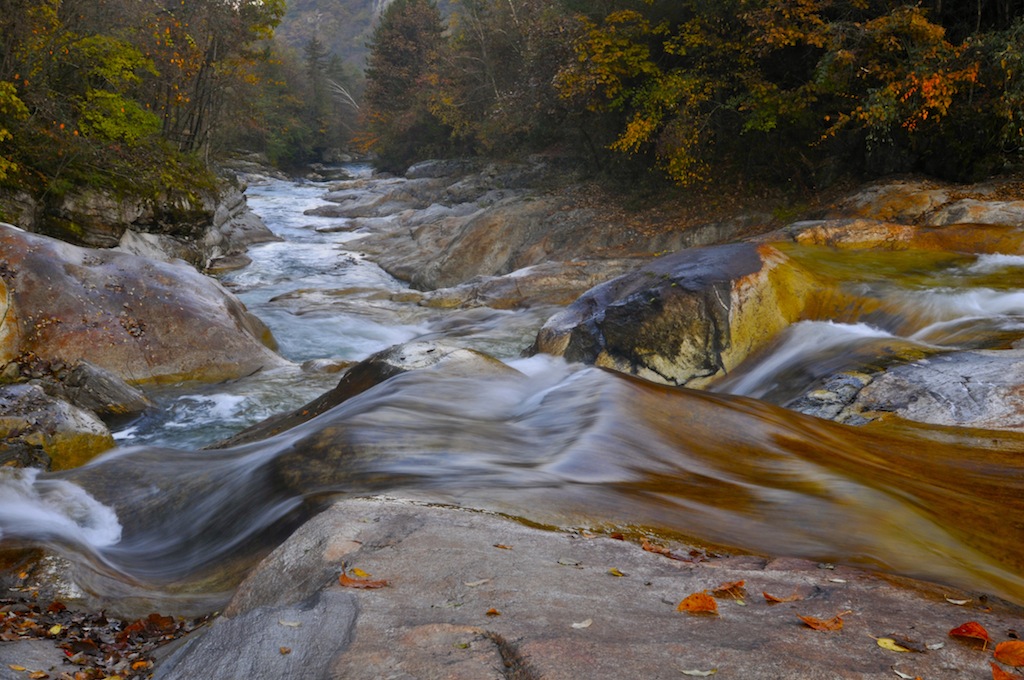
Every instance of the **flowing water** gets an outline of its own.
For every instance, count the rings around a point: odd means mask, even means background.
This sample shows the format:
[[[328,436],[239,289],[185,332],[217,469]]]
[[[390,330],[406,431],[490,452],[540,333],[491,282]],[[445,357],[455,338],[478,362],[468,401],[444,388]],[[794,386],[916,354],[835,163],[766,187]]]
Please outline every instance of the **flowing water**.
[[[354,235],[330,229],[339,221],[305,216],[302,211],[319,203],[325,186],[274,181],[249,189],[250,204],[285,241],[254,247],[253,264],[224,280],[270,327],[296,368],[216,386],[184,388],[158,395],[161,408],[118,433],[122,446],[82,468],[58,474],[0,470],[0,536],[54,546],[89,566],[80,581],[101,592],[123,591],[164,603],[175,597],[208,598],[208,607],[222,601],[232,579],[202,580],[219,569],[234,575],[328,500],[346,494],[396,493],[506,512],[553,526],[639,528],[739,549],[857,564],[982,589],[1023,603],[1024,435],[926,427],[851,428],[791,412],[780,406],[826,374],[876,363],[895,352],[933,353],[963,347],[1007,347],[1024,338],[1024,260],[1014,257],[937,255],[924,263],[890,256],[857,269],[826,251],[801,253],[870,303],[861,317],[797,323],[718,386],[719,394],[664,387],[549,357],[518,358],[550,310],[439,312],[404,302],[403,286],[345,245]],[[439,338],[492,352],[510,367],[474,376],[440,370],[403,373],[274,438],[225,450],[199,448],[270,414],[293,408],[330,388],[339,376],[300,367],[314,359],[356,361],[381,348],[416,338]]]

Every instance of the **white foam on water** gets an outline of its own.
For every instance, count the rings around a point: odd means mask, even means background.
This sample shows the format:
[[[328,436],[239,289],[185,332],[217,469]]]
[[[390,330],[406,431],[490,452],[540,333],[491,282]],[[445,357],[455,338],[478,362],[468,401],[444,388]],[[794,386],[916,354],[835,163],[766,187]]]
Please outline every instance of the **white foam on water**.
[[[1015,267],[1024,267],[1024,255],[992,254],[984,254],[979,256],[975,262],[966,268],[967,274],[985,274]]]
[[[4,468],[0,470],[0,539],[13,538],[31,538],[37,540],[42,537],[62,540],[96,549],[110,546],[120,541],[122,528],[114,511],[99,502],[79,486],[62,480],[38,479],[39,470]]]

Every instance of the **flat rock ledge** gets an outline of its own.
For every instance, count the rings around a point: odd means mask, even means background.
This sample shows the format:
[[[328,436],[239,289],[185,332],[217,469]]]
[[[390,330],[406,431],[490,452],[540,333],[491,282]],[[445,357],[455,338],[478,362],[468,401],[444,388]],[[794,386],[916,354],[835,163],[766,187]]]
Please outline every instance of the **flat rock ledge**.
[[[221,616],[158,663],[154,678],[325,678],[574,679],[582,677],[679,678],[717,671],[714,677],[776,680],[816,678],[990,678],[991,649],[949,635],[950,630],[970,620],[981,623],[997,642],[1008,639],[1024,622],[1020,608],[944,587],[794,559],[767,559],[755,556],[714,557],[694,562],[675,560],[614,536],[542,530],[496,515],[389,498],[343,500],[305,525],[252,572]],[[745,581],[729,594],[717,593],[718,614],[692,615],[676,610],[682,598],[735,581]],[[338,576],[345,568],[361,570],[389,584],[379,589],[342,588]],[[799,615],[828,619],[841,615],[843,630],[821,633],[802,623]],[[881,648],[873,638],[908,639],[922,651],[899,653]],[[770,605],[763,593],[800,599]],[[688,555],[690,547],[670,546],[677,554]]]

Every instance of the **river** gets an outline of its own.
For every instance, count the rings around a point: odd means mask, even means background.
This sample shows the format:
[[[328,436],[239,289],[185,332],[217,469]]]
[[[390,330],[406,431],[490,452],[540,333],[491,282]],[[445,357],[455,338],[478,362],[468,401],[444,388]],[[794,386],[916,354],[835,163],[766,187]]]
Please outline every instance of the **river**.
[[[1021,337],[1024,302],[1015,288],[989,288],[994,268],[1004,282],[1020,275],[1022,260],[954,257],[912,286],[893,284],[890,271],[873,264],[856,285],[884,288],[888,308],[865,319],[800,323],[719,387],[719,394],[661,387],[550,357],[519,357],[552,309],[446,311],[420,307],[401,294],[406,288],[346,244],[359,234],[336,230],[338,220],[303,214],[320,203],[326,185],[272,180],[249,188],[249,203],[284,240],[252,248],[252,265],[224,277],[224,283],[270,326],[292,368],[216,386],[180,386],[155,395],[160,407],[117,433],[121,446],[81,469],[49,476],[8,470],[0,494],[0,531],[4,537],[47,543],[86,565],[79,582],[98,591],[118,589],[161,603],[185,596],[216,606],[230,593],[231,578],[205,581],[218,568],[236,574],[327,500],[342,494],[398,494],[501,511],[551,526],[654,532],[734,549],[849,563],[961,585],[1024,602],[1019,516],[1024,512],[1023,436],[912,426],[891,430],[849,427],[801,415],[780,406],[822,374],[874,361],[897,341],[934,351],[953,347],[1006,346]],[[440,340],[489,352],[512,368],[475,375],[417,372],[400,375],[289,431],[266,441],[214,451],[200,449],[272,414],[292,409],[336,385],[339,375],[323,369],[414,339]]]

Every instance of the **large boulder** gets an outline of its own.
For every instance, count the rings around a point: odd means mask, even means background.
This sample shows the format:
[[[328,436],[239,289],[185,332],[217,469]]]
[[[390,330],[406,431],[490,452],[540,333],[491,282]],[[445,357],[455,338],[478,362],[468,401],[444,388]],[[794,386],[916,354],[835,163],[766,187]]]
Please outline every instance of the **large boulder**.
[[[725,374],[792,322],[821,313],[823,305],[840,305],[839,301],[828,302],[827,294],[809,272],[791,262],[781,251],[770,246],[748,243],[683,251],[657,260],[589,291],[562,312],[551,318],[538,334],[534,350],[637,375],[656,382],[699,387]]]
[[[202,270],[220,272],[241,267],[249,262],[244,252],[253,244],[280,240],[248,206],[245,196],[237,186],[225,185],[212,203],[208,220],[203,228],[192,233],[183,235],[158,231],[148,231],[134,227],[123,230],[117,244],[117,250],[153,259],[168,261],[181,259]]]
[[[0,299],[4,312],[0,332],[0,360],[6,362],[26,353],[71,365],[85,359],[131,383],[232,379],[286,363],[268,347],[273,341],[268,330],[219,284],[187,265],[157,262],[118,252],[83,248],[0,224]]]

